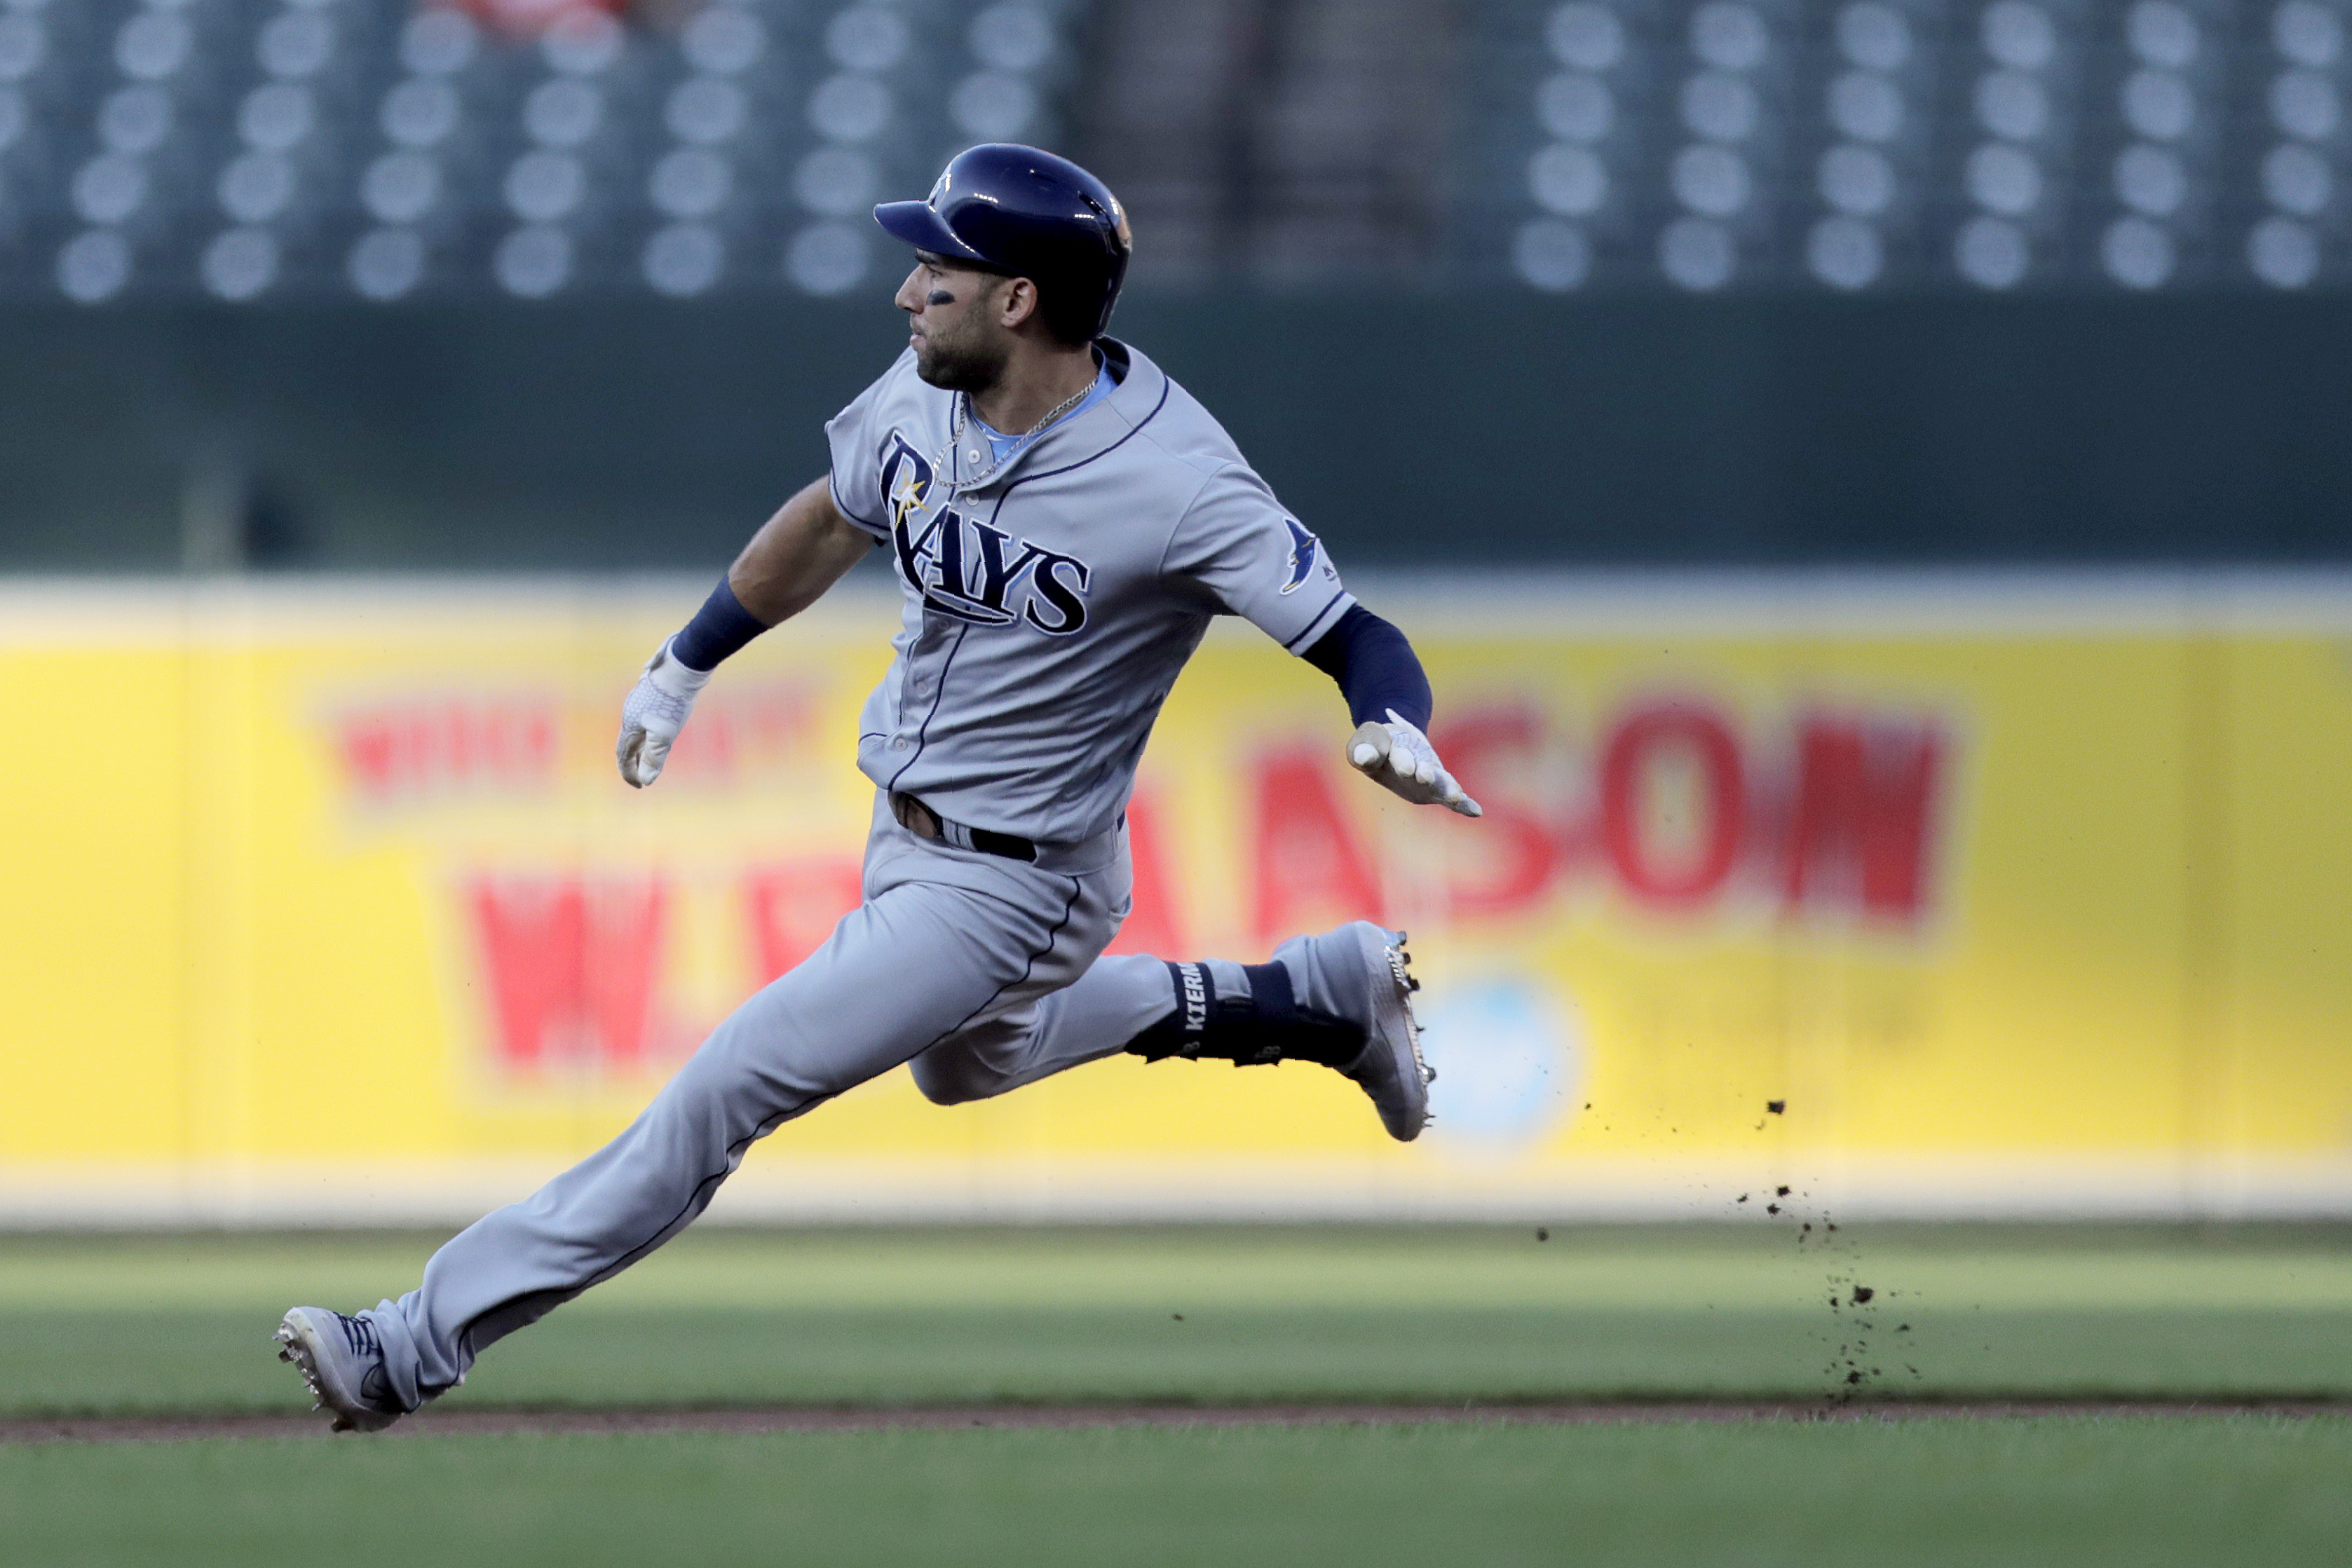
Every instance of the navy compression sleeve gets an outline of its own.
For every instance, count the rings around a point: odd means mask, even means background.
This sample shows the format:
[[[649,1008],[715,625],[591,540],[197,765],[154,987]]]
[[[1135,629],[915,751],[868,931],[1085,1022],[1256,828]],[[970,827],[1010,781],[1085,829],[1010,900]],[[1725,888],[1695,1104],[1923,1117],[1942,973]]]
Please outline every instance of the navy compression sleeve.
[[[721,580],[688,625],[673,637],[670,648],[678,661],[688,668],[707,673],[769,628],[741,605],[726,575]]]
[[[1302,657],[1337,681],[1356,723],[1385,722],[1390,709],[1425,732],[1433,714],[1433,693],[1422,666],[1402,631],[1359,605],[1351,606],[1333,628],[1307,650]]]

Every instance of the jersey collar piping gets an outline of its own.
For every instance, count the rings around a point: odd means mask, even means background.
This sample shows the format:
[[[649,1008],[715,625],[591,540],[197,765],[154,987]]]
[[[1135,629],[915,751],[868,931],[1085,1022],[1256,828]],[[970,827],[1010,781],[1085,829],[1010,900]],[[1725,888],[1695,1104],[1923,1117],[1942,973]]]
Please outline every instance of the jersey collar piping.
[[[990,481],[965,493],[976,496],[1006,492],[1015,485],[1062,473],[1092,462],[1124,444],[1165,406],[1171,384],[1165,373],[1143,354],[1118,340],[1103,339],[1105,358],[1118,380],[1108,396],[1076,416],[1061,422],[1022,450]],[[1114,421],[1103,417],[1106,411],[1119,416]],[[1041,467],[1039,455],[1047,454]]]

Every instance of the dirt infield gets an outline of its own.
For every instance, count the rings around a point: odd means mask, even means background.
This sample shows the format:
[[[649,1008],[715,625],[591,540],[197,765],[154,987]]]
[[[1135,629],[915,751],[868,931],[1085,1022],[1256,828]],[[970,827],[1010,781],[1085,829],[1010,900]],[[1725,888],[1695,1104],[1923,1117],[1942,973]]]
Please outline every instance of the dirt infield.
[[[1961,1402],[1857,1400],[1850,1403],[1714,1401],[1466,1406],[1388,1405],[937,1406],[933,1407],[449,1411],[416,1416],[383,1435],[396,1439],[520,1434],[733,1433],[737,1434],[855,1432],[910,1428],[1051,1429],[1469,1423],[1526,1425],[1952,1420],[2047,1416],[2205,1416],[2243,1415],[2352,1415],[2352,1404],[2331,1401],[2149,1401],[2034,1400]],[[0,1447],[69,1443],[166,1442],[225,1438],[275,1439],[329,1437],[322,1416],[256,1416],[0,1418]]]

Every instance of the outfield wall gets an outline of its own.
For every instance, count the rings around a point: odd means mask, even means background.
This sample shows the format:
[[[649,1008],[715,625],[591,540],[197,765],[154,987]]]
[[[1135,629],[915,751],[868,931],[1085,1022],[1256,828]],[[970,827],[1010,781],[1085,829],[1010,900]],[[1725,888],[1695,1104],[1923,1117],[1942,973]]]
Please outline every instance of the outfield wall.
[[[1340,765],[1345,717],[1323,676],[1223,623],[1170,699],[1132,812],[1139,895],[1118,949],[1262,956],[1283,934],[1365,914],[1412,929],[1430,1031],[1438,1124],[1411,1149],[1389,1145],[1354,1089],[1323,1071],[1108,1061],[988,1104],[937,1109],[896,1073],[794,1123],[756,1149],[713,1213],[739,1218],[1740,1216],[1781,1185],[1845,1215],[2352,1213],[2352,579],[2042,575],[2007,578],[1626,576],[1373,581],[1365,595],[1416,634],[1440,694],[1436,740],[1489,810],[1476,825],[1402,807]],[[12,1027],[0,1055],[0,1217],[16,1223],[451,1221],[516,1196],[615,1131],[732,1002],[812,948],[852,900],[870,791],[850,763],[856,706],[885,664],[893,598],[856,586],[730,663],[654,790],[622,786],[609,751],[619,701],[648,648],[698,601],[703,582],[319,580],[178,586],[96,581],[0,587],[0,696],[16,754],[0,776],[0,974]]]

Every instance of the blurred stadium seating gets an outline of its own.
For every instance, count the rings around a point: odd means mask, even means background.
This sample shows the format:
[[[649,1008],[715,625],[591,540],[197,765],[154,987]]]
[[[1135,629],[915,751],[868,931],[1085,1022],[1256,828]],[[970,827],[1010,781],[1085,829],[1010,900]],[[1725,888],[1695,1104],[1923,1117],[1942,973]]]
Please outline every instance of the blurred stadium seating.
[[[7,287],[96,303],[199,291],[236,303],[341,293],[377,301],[491,290],[530,300],[572,291],[635,289],[687,298],[726,286],[836,294],[866,277],[873,248],[859,217],[882,191],[925,185],[944,151],[972,140],[1055,137],[1044,98],[1069,66],[1059,7],[1025,3],[992,5],[753,4],[653,8],[626,21],[592,4],[551,6],[535,26],[457,7],[352,0],[137,0],[88,4],[11,2],[0,26],[0,138],[6,152]]]
[[[1762,564],[2343,561],[2352,550],[2336,498],[2352,481],[2332,367],[2352,338],[2340,108],[2347,0],[0,0],[0,567],[14,570],[709,567],[822,455],[814,432],[892,352],[898,254],[864,216],[873,199],[923,191],[950,149],[990,136],[1051,144],[1095,166],[1128,201],[1139,248],[1116,326],[1202,393],[1264,472],[1352,563]],[[1414,433],[1415,462],[1367,462],[1372,423]],[[1272,341],[1291,374],[1261,373]]]
[[[2307,289],[2341,275],[2343,10],[2330,0],[1494,0],[1456,9],[1397,0],[1210,0],[1175,6],[1110,0],[673,0],[608,10],[587,0],[490,0],[416,7],[403,0],[5,0],[0,14],[0,290],[90,303],[203,293],[226,300],[637,291],[684,298],[718,291],[844,292],[877,263],[862,212],[881,192],[921,187],[950,149],[979,139],[1024,139],[1069,150],[1122,188],[1152,237],[1139,277],[1163,285],[1300,287],[1338,276],[1544,289]]]
[[[1505,249],[1520,278],[1540,288],[1659,279],[1681,288],[2302,288],[2324,282],[2341,265],[2330,162],[2337,141],[2343,16],[2320,0],[2241,4],[2170,0],[1993,0],[1989,4],[1836,3],[1618,5],[1579,0],[1528,12],[1517,30],[1541,32],[1540,52],[1499,31],[1493,68],[1535,78],[1496,101],[1530,103],[1544,144],[1524,158],[1527,217]],[[1499,167],[1471,182],[1500,188]]]

